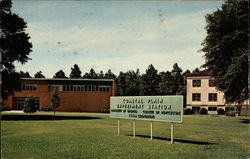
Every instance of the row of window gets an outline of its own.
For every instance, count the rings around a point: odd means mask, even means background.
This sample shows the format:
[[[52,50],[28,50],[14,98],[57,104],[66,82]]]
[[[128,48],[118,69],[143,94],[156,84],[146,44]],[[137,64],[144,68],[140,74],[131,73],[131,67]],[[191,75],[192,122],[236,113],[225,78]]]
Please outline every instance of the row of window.
[[[37,85],[35,84],[23,84],[21,88],[23,90],[36,90],[37,89]]]
[[[14,100],[15,100],[15,104],[13,108],[13,110],[22,110],[26,99],[28,97],[15,97]],[[34,97],[35,99],[35,104],[38,108],[39,107],[39,103],[40,103],[39,97]]]
[[[66,91],[83,92],[109,92],[110,90],[110,86],[91,85],[48,85],[48,90],[51,91],[56,91],[54,90],[61,91]],[[21,88],[23,90],[29,91],[33,91],[37,90],[37,85],[35,84],[23,84]]]
[[[110,86],[106,86],[92,85],[49,85],[49,91],[66,91],[83,92],[109,92],[110,90]]]
[[[226,112],[230,111],[234,111],[235,109],[235,107],[226,107],[225,110]],[[201,107],[192,107],[192,110],[197,113],[198,112],[200,111]],[[208,107],[208,111],[217,111],[218,107]]]
[[[217,101],[217,93],[209,93],[208,96],[208,101],[214,102]],[[201,94],[199,93],[193,93],[192,96],[192,101],[201,101]]]
[[[192,86],[195,87],[201,87],[201,80],[193,80],[192,82]],[[209,82],[209,87],[214,87],[215,85],[214,84],[214,80],[210,79]]]

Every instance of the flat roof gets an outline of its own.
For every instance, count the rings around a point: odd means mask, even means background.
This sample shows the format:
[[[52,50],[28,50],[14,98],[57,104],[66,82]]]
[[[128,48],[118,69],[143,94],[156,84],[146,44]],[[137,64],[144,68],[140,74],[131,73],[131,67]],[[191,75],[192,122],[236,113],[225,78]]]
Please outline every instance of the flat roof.
[[[201,76],[212,76],[212,72],[208,70],[204,70],[202,71],[196,72],[189,75],[188,76],[188,77]]]
[[[114,81],[114,79],[79,79],[63,78],[19,78],[21,79],[21,83],[28,84],[77,84],[98,84],[103,85],[107,84],[111,85]]]
[[[105,81],[109,82],[110,81],[114,81],[114,79],[78,79],[64,78],[19,78],[22,80],[26,80],[41,81],[102,81],[106,82]]]

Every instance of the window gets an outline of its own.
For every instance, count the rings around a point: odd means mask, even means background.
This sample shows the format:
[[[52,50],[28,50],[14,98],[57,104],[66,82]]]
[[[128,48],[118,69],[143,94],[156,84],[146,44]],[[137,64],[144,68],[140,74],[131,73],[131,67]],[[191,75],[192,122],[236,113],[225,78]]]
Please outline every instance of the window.
[[[209,93],[208,96],[208,101],[214,102],[212,101],[217,101],[217,93]]]
[[[14,98],[15,102],[15,107],[14,105],[13,110],[22,110],[25,102],[25,99],[28,97],[16,97]],[[39,109],[39,104],[40,102],[39,97],[34,97],[35,99],[35,104]]]
[[[59,85],[49,85],[48,88],[49,91],[62,91],[60,90],[59,89]]]
[[[199,113],[200,109],[200,107],[192,107],[192,111],[196,113]]]
[[[99,86],[98,91],[101,92],[109,92],[110,90],[110,86]]]
[[[82,92],[85,91],[85,86],[81,86],[81,90]]]
[[[91,91],[91,85],[87,85],[87,91]]]
[[[73,91],[77,91],[77,86],[73,86]]]
[[[194,80],[192,81],[193,83],[192,82],[193,87],[201,87],[201,80]]]
[[[199,93],[193,93],[192,96],[192,101],[201,101],[201,94]]]
[[[22,86],[22,90],[36,90],[37,89],[37,85],[35,84],[23,84]]]
[[[217,107],[208,107],[208,111],[217,111]]]
[[[209,81],[209,87],[214,87],[215,85],[214,86],[214,81],[215,80],[211,79]]]

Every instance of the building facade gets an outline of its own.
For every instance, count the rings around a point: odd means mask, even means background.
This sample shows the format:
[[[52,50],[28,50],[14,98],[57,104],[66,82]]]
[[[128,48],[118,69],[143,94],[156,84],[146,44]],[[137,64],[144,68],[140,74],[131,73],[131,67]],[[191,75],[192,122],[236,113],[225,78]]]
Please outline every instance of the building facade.
[[[187,108],[191,108],[194,112],[199,112],[200,108],[204,108],[208,110],[208,114],[217,114],[217,110],[221,108],[225,111],[232,111],[236,110],[236,109],[235,105],[226,104],[226,103],[223,92],[217,90],[214,85],[214,79],[212,78],[212,74],[206,70],[203,71],[195,73],[192,74],[187,77],[187,96],[186,100],[187,104],[186,106]]]
[[[24,102],[27,97],[32,96],[35,98],[36,104],[39,108],[39,110],[48,110],[50,107],[50,99],[55,90],[57,90],[61,99],[60,106],[55,110],[60,111],[70,111],[93,112],[101,112],[110,108],[110,97],[115,95],[115,84],[114,80],[110,79],[59,79],[25,78],[21,78],[21,90],[16,92],[13,96],[9,96],[7,100],[4,101],[4,106],[12,110],[22,110]]]

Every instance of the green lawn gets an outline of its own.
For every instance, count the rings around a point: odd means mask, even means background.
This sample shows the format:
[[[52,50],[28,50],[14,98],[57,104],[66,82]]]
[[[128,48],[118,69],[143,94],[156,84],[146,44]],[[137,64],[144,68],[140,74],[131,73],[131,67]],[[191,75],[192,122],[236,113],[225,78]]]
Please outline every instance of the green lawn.
[[[132,136],[132,120],[120,120],[121,136],[117,136],[117,119],[110,119],[108,114],[74,113],[58,113],[54,116],[52,112],[44,113],[46,112],[36,113],[27,117],[26,114],[17,114],[2,112],[2,150],[4,159],[61,159],[83,159],[87,158],[94,159],[162,159],[172,159],[176,158],[185,159],[204,159],[208,158],[215,159],[231,159],[250,158],[250,135],[249,122],[247,117],[237,117],[197,115],[184,116],[184,123],[180,124],[175,124],[174,134],[175,144],[170,144],[170,123],[158,122],[154,122],[154,140],[150,141],[150,121],[136,121],[136,133],[138,136],[134,139]]]

